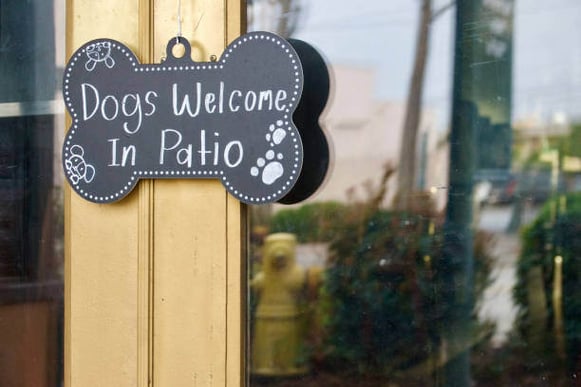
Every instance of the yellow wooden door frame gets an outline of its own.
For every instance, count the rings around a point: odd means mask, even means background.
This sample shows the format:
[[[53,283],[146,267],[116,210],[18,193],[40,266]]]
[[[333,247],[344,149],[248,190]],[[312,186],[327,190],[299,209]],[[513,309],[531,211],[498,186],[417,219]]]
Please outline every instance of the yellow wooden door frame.
[[[65,196],[65,304],[65,382],[68,387],[116,386],[123,387],[238,386],[244,384],[245,259],[244,251],[246,207],[226,193],[219,181],[207,180],[141,181],[130,195],[118,203],[96,204],[85,201],[67,189]],[[88,40],[106,37],[118,40],[129,46],[143,63],[160,62],[168,39],[177,33],[177,0],[67,0],[67,56]],[[243,31],[245,14],[242,0],[182,0],[182,34],[192,42],[195,60],[208,61],[211,55],[220,55],[225,46]]]

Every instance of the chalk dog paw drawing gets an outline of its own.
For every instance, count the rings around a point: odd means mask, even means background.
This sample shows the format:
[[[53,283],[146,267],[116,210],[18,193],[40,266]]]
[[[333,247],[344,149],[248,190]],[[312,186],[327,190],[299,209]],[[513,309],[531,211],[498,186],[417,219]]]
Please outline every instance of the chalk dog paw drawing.
[[[87,183],[91,183],[95,175],[95,169],[92,165],[87,163],[83,158],[84,154],[84,149],[78,145],[73,145],[70,150],[70,157],[65,160],[65,168],[67,172],[69,178],[73,184],[78,184],[79,181],[83,181]]]
[[[286,136],[286,132],[283,127],[282,129],[283,121],[279,120],[274,124],[269,125],[269,133],[266,134],[266,139],[270,144],[271,147],[278,145],[282,143]]]
[[[106,41],[102,42],[97,42],[89,45],[86,49],[86,54],[89,60],[85,63],[85,67],[87,71],[93,71],[98,62],[103,62],[108,68],[112,68],[114,66],[115,62],[111,55],[111,43]]]
[[[262,182],[267,185],[271,185],[277,180],[284,174],[284,168],[281,162],[276,160],[281,160],[285,157],[280,153],[275,154],[274,150],[268,150],[266,153],[264,158],[261,157],[257,159],[256,166],[253,166],[250,171],[252,176],[256,177],[260,175]]]

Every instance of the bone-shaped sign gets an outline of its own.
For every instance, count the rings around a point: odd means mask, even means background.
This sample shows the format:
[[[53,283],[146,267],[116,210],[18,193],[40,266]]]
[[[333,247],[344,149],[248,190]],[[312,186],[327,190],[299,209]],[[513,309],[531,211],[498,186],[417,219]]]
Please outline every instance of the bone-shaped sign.
[[[301,172],[303,157],[301,136],[293,121],[293,114],[301,97],[303,86],[303,71],[299,57],[289,42],[272,33],[256,32],[241,36],[229,45],[220,58],[213,62],[195,62],[191,60],[191,47],[183,37],[172,38],[168,44],[166,60],[160,64],[140,64],[130,49],[118,41],[103,39],[91,41],[79,48],[72,56],[65,69],[63,85],[65,102],[72,119],[72,125],[64,141],[62,157],[65,174],[72,187],[82,198],[97,203],[114,202],[126,196],[141,178],[219,178],[229,192],[243,202],[257,204],[279,201],[293,188]],[[174,56],[173,47],[178,44],[185,46],[185,54],[181,57]]]

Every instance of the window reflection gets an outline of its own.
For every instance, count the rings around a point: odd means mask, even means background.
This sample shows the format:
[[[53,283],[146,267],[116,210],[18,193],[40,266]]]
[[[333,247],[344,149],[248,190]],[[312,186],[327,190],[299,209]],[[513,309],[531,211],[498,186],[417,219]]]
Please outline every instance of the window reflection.
[[[264,29],[307,41],[326,54],[333,77],[333,95],[322,120],[335,154],[324,188],[306,202],[292,206],[252,207],[249,283],[260,280],[268,271],[268,238],[291,234],[296,238],[295,261],[304,274],[302,286],[290,293],[298,311],[293,321],[297,330],[286,335],[276,311],[267,323],[257,307],[267,298],[277,310],[267,289],[252,285],[249,310],[250,328],[248,368],[252,385],[308,386],[379,385],[472,385],[571,385],[580,377],[578,317],[580,304],[576,290],[580,244],[581,119],[578,70],[581,8],[574,0],[558,0],[549,7],[543,1],[482,0],[470,2],[424,1],[319,2],[254,0],[249,7],[250,29]],[[295,333],[301,331],[302,341],[288,345]],[[277,347],[282,343],[287,350],[284,362]]]
[[[62,1],[37,1],[24,2],[0,1],[0,344],[0,386],[59,386],[62,381],[62,357],[63,229],[62,186],[56,157],[63,123],[62,109],[57,101],[58,67],[62,56],[56,52],[62,49],[64,37],[55,27],[63,17],[64,5]]]

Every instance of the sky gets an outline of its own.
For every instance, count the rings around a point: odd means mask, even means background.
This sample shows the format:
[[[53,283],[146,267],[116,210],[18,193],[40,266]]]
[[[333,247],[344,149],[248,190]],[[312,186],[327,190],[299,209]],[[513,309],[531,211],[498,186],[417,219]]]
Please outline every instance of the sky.
[[[413,60],[417,22],[419,14],[419,0],[303,0],[299,27],[294,36],[318,47],[331,63],[369,68],[376,72],[376,98],[388,100],[405,101]],[[581,0],[516,0],[513,41],[513,121],[533,116],[548,121],[555,116],[581,119]],[[453,50],[454,28],[453,24],[454,10],[452,7],[433,22],[430,43],[430,51],[423,99],[426,107],[437,110],[444,126],[449,113]],[[448,4],[451,0],[434,0],[435,9]]]

